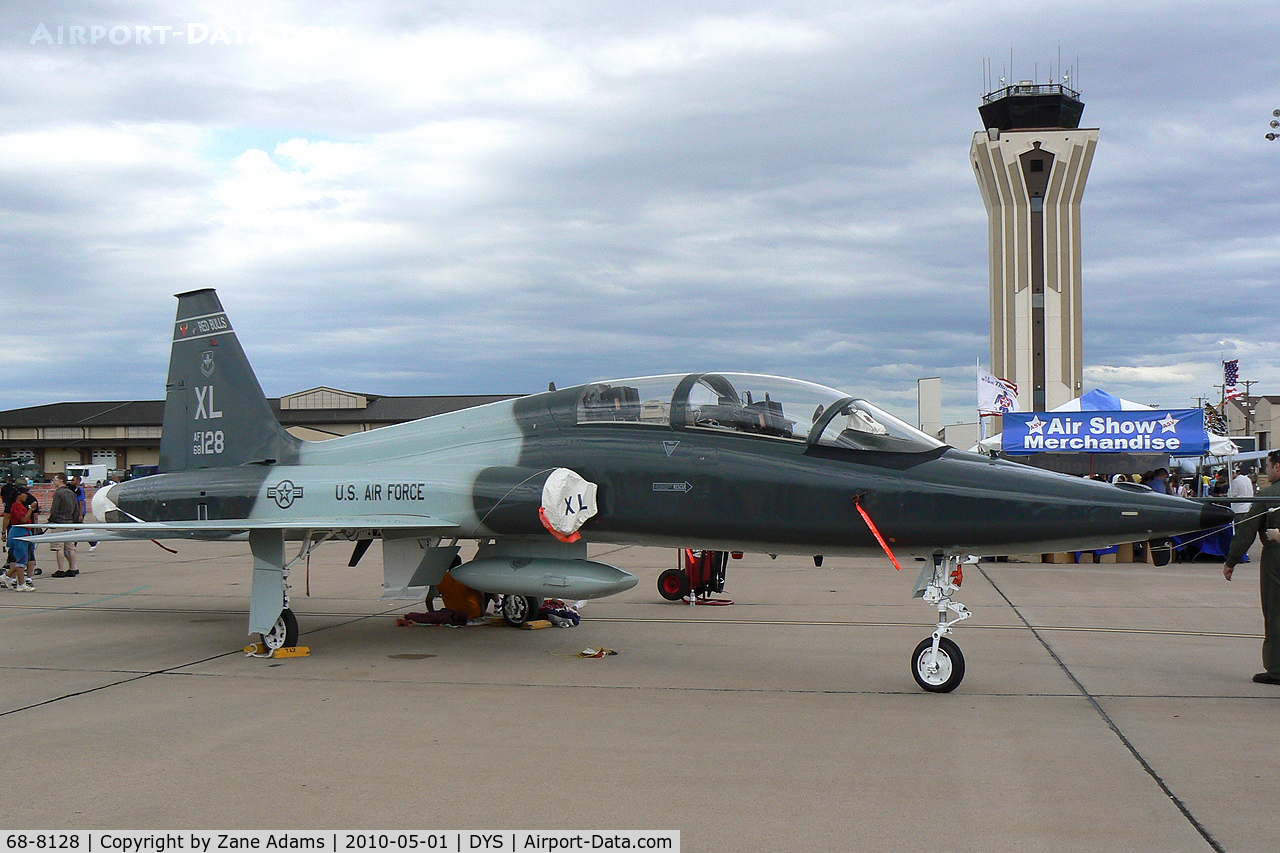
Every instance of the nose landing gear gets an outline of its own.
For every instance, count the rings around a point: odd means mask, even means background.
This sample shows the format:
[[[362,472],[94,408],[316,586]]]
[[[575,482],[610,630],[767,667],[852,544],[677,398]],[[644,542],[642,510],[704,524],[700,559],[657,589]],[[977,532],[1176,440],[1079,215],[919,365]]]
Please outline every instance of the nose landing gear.
[[[948,637],[954,625],[971,617],[972,613],[962,604],[951,600],[963,581],[962,563],[968,561],[958,556],[943,557],[936,555],[931,566],[924,567],[917,582],[915,597],[922,597],[926,603],[937,606],[938,621],[932,636],[922,641],[915,649],[912,656],[912,674],[919,686],[929,692],[945,693],[954,690],[961,682],[965,673],[964,659],[958,645]]]

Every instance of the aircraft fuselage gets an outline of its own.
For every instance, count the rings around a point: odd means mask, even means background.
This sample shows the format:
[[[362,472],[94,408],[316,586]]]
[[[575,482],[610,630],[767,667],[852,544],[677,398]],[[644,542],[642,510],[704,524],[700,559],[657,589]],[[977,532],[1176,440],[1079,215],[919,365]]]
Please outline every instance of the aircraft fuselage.
[[[1093,548],[1175,534],[1216,522],[1219,509],[1163,495],[1066,476],[944,447],[908,452],[864,450],[789,441],[754,434],[631,423],[572,423],[580,387],[489,405],[304,447],[296,464],[255,464],[163,474],[124,483],[109,495],[115,507],[142,521],[347,517],[352,528],[366,528],[388,514],[422,514],[454,524],[458,538],[547,536],[536,512],[541,502],[539,472],[566,467],[599,486],[599,511],[582,530],[587,541],[803,554],[865,554],[881,550],[854,503],[858,499],[893,549],[904,554],[1003,554]]]

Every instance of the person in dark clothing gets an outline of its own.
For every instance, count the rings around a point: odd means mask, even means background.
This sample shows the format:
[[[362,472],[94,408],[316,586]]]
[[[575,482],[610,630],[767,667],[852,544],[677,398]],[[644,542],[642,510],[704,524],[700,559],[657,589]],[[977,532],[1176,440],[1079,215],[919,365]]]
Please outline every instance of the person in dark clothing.
[[[51,501],[47,519],[48,523],[75,524],[83,520],[79,516],[78,502],[75,494],[68,485],[64,474],[55,474],[53,480],[56,490]],[[76,552],[75,543],[63,543],[54,547],[58,568],[51,576],[57,578],[74,577],[79,574],[76,562]]]
[[[78,476],[73,476],[68,479],[68,485],[76,495],[78,504],[78,519],[83,522],[87,515],[86,492],[82,482],[82,478]],[[97,548],[97,541],[90,540],[88,544],[91,552]]]
[[[1266,502],[1254,502],[1246,516],[1237,518],[1234,535],[1223,568],[1224,577],[1230,582],[1235,567],[1242,559],[1257,537],[1262,538],[1262,553],[1259,566],[1261,599],[1265,636],[1262,649],[1264,671],[1253,676],[1255,682],[1280,685],[1280,506]],[[1266,475],[1271,485],[1257,492],[1257,497],[1280,496],[1280,448],[1268,453]]]
[[[22,491],[22,487],[17,484],[13,475],[11,474],[5,476],[3,485],[0,485],[0,500],[2,498],[6,513],[7,512],[16,496]]]

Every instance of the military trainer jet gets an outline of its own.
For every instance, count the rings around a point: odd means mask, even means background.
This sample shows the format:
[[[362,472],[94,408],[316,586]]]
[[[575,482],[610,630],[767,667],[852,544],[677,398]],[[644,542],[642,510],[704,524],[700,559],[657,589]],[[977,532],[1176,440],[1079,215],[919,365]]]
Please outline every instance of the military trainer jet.
[[[912,674],[926,691],[951,691],[964,676],[964,656],[947,634],[971,613],[954,599],[966,557],[1089,549],[1213,527],[1230,520],[1231,510],[1154,493],[1144,487],[1101,484],[951,449],[866,401],[830,388],[793,379],[734,373],[698,373],[598,382],[519,398],[320,442],[303,441],[287,433],[276,420],[214,289],[178,294],[161,443],[160,474],[103,488],[92,499],[97,524],[44,532],[36,541],[247,538],[254,561],[248,629],[273,649],[296,644],[299,627],[288,600],[288,570],[320,543],[336,539],[354,541],[353,567],[374,539],[382,539],[386,598],[420,596],[448,570],[467,586],[502,596],[502,613],[516,624],[536,610],[540,598],[590,599],[630,589],[636,577],[586,557],[589,542],[811,555],[887,554],[925,558],[915,592],[938,611],[937,627],[912,654]],[[459,542],[467,538],[479,542],[477,557],[458,566]]]

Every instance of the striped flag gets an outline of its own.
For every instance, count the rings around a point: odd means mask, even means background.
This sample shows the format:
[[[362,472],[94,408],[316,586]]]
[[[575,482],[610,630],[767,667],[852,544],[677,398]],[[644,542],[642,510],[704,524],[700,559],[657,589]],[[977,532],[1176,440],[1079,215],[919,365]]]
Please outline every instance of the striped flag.
[[[1237,387],[1239,375],[1239,359],[1231,359],[1233,360],[1223,362],[1224,372],[1224,391],[1226,399],[1232,399],[1243,394]]]

